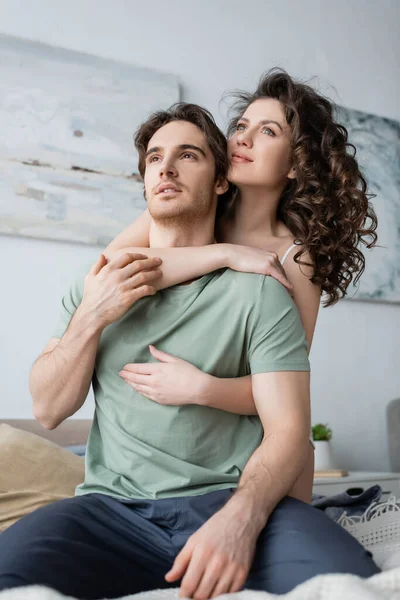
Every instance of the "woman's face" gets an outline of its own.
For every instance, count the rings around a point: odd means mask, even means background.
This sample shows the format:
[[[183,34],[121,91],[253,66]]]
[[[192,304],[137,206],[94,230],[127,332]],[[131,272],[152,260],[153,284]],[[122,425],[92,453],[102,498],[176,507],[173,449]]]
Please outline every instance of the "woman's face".
[[[283,107],[279,101],[271,98],[263,98],[255,101],[248,107],[237,123],[236,130],[228,141],[228,155],[231,163],[228,175],[228,179],[240,188],[246,186],[256,186],[265,187],[272,190],[284,186],[288,178],[294,179],[295,174],[291,164],[291,131],[286,121]]]

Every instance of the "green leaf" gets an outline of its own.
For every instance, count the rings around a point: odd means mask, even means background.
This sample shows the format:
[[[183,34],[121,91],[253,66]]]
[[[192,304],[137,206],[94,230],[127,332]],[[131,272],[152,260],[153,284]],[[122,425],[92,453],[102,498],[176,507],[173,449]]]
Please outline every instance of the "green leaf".
[[[312,432],[313,440],[316,441],[329,441],[332,437],[332,431],[328,424],[322,424],[320,423],[313,426],[312,427]]]

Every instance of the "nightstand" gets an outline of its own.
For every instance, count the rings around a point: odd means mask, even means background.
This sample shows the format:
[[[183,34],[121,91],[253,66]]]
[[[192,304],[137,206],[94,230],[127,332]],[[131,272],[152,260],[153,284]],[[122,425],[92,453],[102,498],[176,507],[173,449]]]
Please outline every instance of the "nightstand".
[[[351,495],[359,495],[373,485],[380,485],[382,488],[382,495],[380,501],[386,501],[390,495],[394,495],[400,499],[400,473],[371,472],[363,471],[350,471],[348,476],[344,477],[326,478],[314,478],[313,487],[313,493],[326,496],[334,495],[345,492]]]

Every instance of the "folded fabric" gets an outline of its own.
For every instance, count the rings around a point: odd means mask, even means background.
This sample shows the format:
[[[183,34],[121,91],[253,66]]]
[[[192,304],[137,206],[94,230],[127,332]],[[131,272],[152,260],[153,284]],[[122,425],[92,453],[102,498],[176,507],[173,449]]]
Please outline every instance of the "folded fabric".
[[[86,450],[86,444],[81,444],[83,445],[74,445],[64,446],[64,448],[69,450],[75,454],[79,456],[85,456]]]
[[[382,494],[382,488],[378,485],[374,485],[358,495],[351,495],[345,492],[330,496],[326,496],[313,494],[311,504],[315,507],[322,510],[334,521],[338,521],[344,512],[349,516],[361,516],[371,504],[379,500]]]

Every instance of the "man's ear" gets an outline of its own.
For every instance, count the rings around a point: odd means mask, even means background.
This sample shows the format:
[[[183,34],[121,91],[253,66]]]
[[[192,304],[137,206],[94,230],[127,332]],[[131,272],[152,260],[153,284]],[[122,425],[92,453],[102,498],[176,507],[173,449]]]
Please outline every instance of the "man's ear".
[[[217,195],[221,195],[228,191],[229,185],[229,183],[225,177],[220,177],[217,181],[215,185],[215,192]]]

